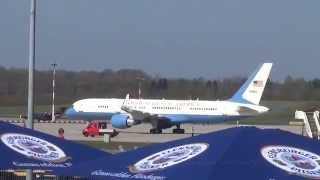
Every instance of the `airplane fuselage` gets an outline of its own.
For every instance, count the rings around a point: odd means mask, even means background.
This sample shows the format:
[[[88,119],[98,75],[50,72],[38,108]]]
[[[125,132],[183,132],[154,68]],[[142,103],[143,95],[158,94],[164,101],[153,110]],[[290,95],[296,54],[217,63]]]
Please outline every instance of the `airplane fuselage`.
[[[124,101],[124,99],[83,99],[74,103],[72,107],[67,110],[66,114],[70,119],[97,120],[110,120],[114,114],[125,113],[121,108],[123,105],[133,110],[145,112],[169,119],[173,122],[180,123],[186,123],[190,122],[195,123],[200,123],[209,122],[213,123],[228,120],[232,120],[257,115],[268,111],[268,108],[262,106],[250,104],[244,104],[227,101],[211,101],[189,100],[168,100],[146,99],[132,99]]]

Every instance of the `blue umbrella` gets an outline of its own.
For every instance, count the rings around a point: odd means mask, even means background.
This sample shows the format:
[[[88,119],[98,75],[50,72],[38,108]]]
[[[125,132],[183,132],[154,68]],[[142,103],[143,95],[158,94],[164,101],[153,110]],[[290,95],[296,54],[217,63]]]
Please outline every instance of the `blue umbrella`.
[[[83,163],[92,159],[105,158],[111,157],[111,154],[89,147],[82,145],[50,135],[4,122],[0,122],[0,150],[1,154],[0,169],[24,169],[28,168],[37,169],[53,170],[62,169],[67,169],[73,167],[74,165]]]
[[[61,170],[55,172],[59,174],[100,177],[107,179],[150,179],[154,180],[171,179],[179,179],[190,180],[199,179],[203,180],[210,179],[253,179],[279,180],[288,179],[292,180],[305,179],[320,179],[320,144],[318,141],[277,129],[260,129],[252,127],[241,127],[239,128],[232,128],[212,133],[170,142],[155,145],[123,153],[118,154],[108,159],[102,158],[75,165],[67,171]]]

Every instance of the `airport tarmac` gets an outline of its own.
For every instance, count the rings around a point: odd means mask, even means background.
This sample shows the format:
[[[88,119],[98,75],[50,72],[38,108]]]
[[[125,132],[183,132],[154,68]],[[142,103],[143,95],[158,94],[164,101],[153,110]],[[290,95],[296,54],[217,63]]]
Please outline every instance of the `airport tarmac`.
[[[127,129],[117,129],[120,133],[115,137],[111,138],[111,141],[120,142],[165,142],[169,141],[188,137],[192,136],[192,134],[196,135],[220,130],[228,128],[236,127],[238,125],[220,124],[204,124],[183,124],[182,126],[185,130],[186,134],[172,134],[172,128],[164,130],[162,134],[149,134],[150,124],[141,124]],[[71,140],[92,141],[102,141],[104,136],[94,137],[84,137],[82,134],[82,129],[86,127],[86,124],[80,123],[34,123],[34,129],[43,132],[53,135],[57,136],[59,127],[65,129],[65,139]],[[276,125],[259,125],[258,128],[276,128],[298,134],[302,134],[302,126]],[[21,123],[14,123],[22,126],[24,125]],[[108,128],[112,127],[108,123]],[[239,126],[244,126],[243,124]]]

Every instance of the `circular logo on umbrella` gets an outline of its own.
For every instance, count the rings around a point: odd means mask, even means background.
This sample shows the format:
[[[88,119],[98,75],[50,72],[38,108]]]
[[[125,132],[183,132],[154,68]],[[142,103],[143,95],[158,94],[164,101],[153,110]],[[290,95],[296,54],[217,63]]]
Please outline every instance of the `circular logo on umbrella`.
[[[192,143],[194,144],[189,144],[178,146],[168,149],[159,152],[151,155],[139,161],[132,166],[129,167],[129,170],[134,173],[149,172],[159,170],[181,163],[194,157],[197,156],[205,151],[209,146],[208,144],[204,143]]]
[[[1,136],[1,141],[7,146],[13,150],[19,153],[28,157],[29,158],[36,159],[44,161],[53,162],[60,163],[58,162],[63,162],[69,159],[64,152],[64,151],[57,146],[49,142],[39,138],[32,136],[16,133],[6,133]]]
[[[309,178],[316,179],[320,179],[320,156],[311,152],[301,149],[292,147],[277,145],[273,145],[271,146],[267,146],[262,148],[261,151],[262,156],[270,163],[275,166],[281,169],[286,171],[290,174],[292,174]]]

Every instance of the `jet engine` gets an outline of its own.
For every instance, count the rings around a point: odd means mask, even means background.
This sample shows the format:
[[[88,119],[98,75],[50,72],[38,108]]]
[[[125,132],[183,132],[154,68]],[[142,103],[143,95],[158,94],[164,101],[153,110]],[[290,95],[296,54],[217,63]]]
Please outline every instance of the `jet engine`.
[[[131,127],[134,123],[134,120],[130,114],[115,114],[117,115],[113,115],[111,119],[112,126],[115,128],[123,129]]]

